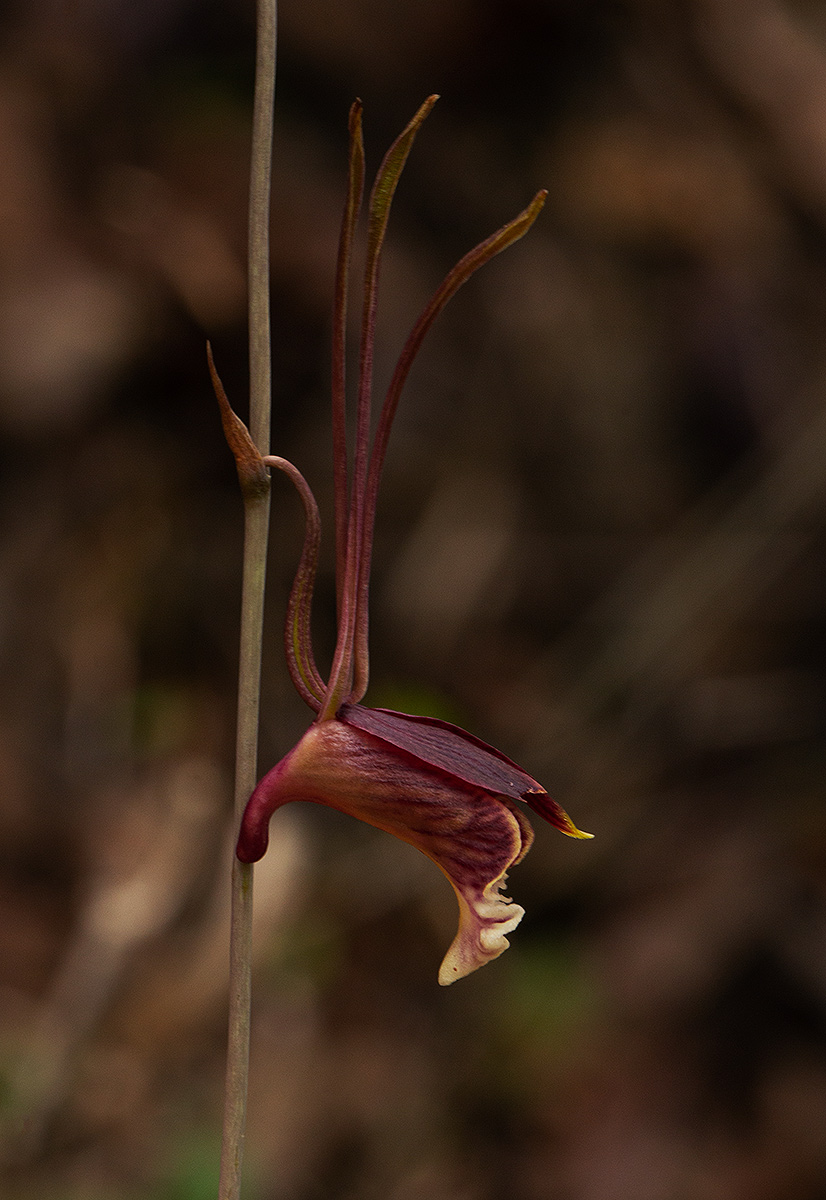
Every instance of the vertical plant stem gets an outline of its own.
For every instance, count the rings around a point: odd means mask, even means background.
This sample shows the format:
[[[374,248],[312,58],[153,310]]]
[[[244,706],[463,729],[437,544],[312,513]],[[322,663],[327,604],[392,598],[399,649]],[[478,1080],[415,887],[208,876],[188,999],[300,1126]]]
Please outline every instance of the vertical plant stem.
[[[261,455],[269,453],[271,394],[271,358],[269,268],[270,193],[276,53],[277,0],[258,0],[255,85],[251,161],[248,258],[250,384],[250,433]],[[229,1025],[219,1189],[219,1200],[239,1200],[246,1119],[250,1030],[253,868],[233,856],[231,894]],[[236,828],[256,781],[263,615],[270,498],[268,490],[244,488],[244,539],[234,813]]]
[[[252,137],[248,243],[249,329],[250,353],[250,433],[262,456],[269,452],[271,398],[271,374],[269,256],[270,192],[276,59],[276,40],[277,0],[257,0],[257,37],[255,90]]]

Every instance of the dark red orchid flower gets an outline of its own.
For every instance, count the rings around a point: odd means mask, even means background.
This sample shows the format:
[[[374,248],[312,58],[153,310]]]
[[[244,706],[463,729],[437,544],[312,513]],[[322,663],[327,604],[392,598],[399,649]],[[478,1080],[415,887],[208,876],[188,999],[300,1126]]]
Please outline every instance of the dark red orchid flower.
[[[533,839],[524,804],[569,836],[587,838],[535,780],[504,755],[459,728],[439,720],[361,706],[368,680],[368,589],[378,486],[391,425],[401,390],[425,334],[449,298],[474,271],[529,230],[547,194],[541,191],[519,216],[469,252],[445,278],[416,323],[402,351],[388,389],[370,451],[372,372],[379,261],[393,194],[416,133],[438,97],[431,96],[385,155],[370,196],[355,438],[351,486],[347,466],[345,384],[346,311],[351,248],[362,197],[364,165],[360,101],[351,108],[348,190],[338,254],[333,337],[333,436],[334,440],[338,638],[329,680],[325,683],[315,664],[310,638],[310,613],[320,537],[319,515],[312,493],[298,470],[285,460],[270,455],[258,462],[287,472],[302,497],[308,522],[305,544],[288,606],[285,642],[289,670],[297,690],[318,716],[300,741],[257,785],[245,809],[236,851],[242,862],[257,862],[267,849],[269,821],[274,811],[289,801],[308,800],[348,813],[419,848],[439,866],[455,889],[460,909],[459,930],[440,968],[439,983],[449,984],[502,953],[524,910],[500,894],[508,870],[525,855]],[[257,453],[231,410],[212,370],[228,436],[237,456],[252,460]]]

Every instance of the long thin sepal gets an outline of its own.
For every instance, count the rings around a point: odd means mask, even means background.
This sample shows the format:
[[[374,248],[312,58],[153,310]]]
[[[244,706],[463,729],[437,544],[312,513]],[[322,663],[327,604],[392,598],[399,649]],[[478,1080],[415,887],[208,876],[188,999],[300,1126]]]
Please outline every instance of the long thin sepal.
[[[344,588],[341,594],[337,643],[330,679],[321,714],[322,719],[330,719],[352,688],[354,647],[363,537],[365,492],[369,447],[373,362],[379,265],[381,252],[394,193],[417,132],[438,98],[433,94],[424,102],[408,125],[388,150],[376,176],[370,196],[360,351],[358,402],[353,467],[353,480],[347,534],[347,550]]]
[[[285,649],[289,673],[296,689],[308,705],[316,712],[320,709],[326,686],[317,669],[312,648],[310,623],[313,592],[318,563],[321,532],[319,512],[313,493],[299,470],[287,460],[278,456],[266,455],[263,460],[266,466],[278,469],[290,479],[298,492],[304,507],[306,520],[305,539],[298,567],[288,602],[285,626]]]
[[[342,220],[338,251],[333,317],[332,348],[332,410],[335,516],[337,601],[339,619],[341,614],[342,598],[346,568],[348,506],[346,423],[346,338],[349,273],[355,227],[362,202],[364,178],[364,152],[362,132],[362,102],[358,98],[351,107],[349,117],[349,160],[347,193]]]
[[[350,699],[356,703],[365,695],[368,679],[368,654],[367,643],[369,579],[378,489],[391,428],[403,387],[424,338],[436,318],[456,291],[482,266],[525,234],[536,219],[544,204],[547,192],[542,189],[518,216],[468,252],[447,275],[418,318],[402,350],[384,400],[376,432],[365,490],[365,510],[363,520],[359,589],[355,630],[354,663],[354,680]]]

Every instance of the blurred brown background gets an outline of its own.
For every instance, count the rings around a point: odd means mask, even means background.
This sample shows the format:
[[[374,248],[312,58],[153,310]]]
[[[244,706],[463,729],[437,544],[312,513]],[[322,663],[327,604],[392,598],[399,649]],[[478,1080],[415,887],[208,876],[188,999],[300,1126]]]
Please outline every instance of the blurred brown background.
[[[508,890],[528,911],[504,958],[446,991],[436,987],[436,968],[456,928],[455,898],[441,875],[411,848],[321,808],[280,812],[257,881],[256,973],[247,1198],[264,1200],[822,1200],[826,1194],[826,815],[823,808],[826,537],[826,8],[811,0],[417,0],[401,7],[372,0],[282,0],[273,209],[274,448],[301,466],[323,505],[328,536],[317,609],[318,656],[326,663],[332,644],[328,327],[350,100],[362,95],[370,166],[430,91],[443,94],[416,145],[396,198],[382,280],[378,381],[384,380],[420,306],[454,260],[548,186],[547,208],[529,237],[474,279],[439,321],[408,383],[384,478],[374,579],[371,702],[454,718],[522,762],[597,839],[576,844],[543,827]],[[250,1],[15,0],[0,16],[0,1103],[4,1123],[2,1195],[10,1200],[205,1200],[215,1194],[225,1031],[226,910],[240,553],[240,501],[205,372],[206,335],[236,408],[245,411],[245,229],[253,33]],[[310,720],[289,685],[279,644],[284,604],[301,541],[301,511],[286,482],[275,481],[261,767],[270,767]]]

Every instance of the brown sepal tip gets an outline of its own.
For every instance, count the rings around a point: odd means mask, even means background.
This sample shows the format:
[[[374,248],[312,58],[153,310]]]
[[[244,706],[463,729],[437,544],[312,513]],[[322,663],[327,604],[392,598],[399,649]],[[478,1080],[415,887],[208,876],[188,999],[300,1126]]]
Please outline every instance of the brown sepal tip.
[[[266,495],[270,486],[270,477],[268,469],[245,424],[232,409],[222,383],[215,367],[210,343],[207,340],[206,351],[211,380],[219,406],[222,425],[226,441],[234,457],[243,496],[256,497]]]

